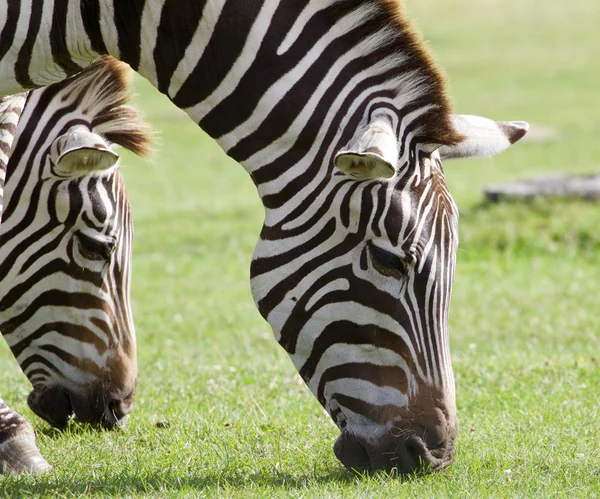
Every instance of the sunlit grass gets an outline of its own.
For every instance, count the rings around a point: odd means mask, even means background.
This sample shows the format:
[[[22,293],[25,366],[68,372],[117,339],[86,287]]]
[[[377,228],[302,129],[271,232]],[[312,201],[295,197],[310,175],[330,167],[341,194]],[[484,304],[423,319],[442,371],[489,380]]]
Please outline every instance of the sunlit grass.
[[[448,73],[458,112],[521,120],[553,129],[557,138],[552,142],[523,144],[493,160],[447,163],[446,175],[461,212],[461,244],[451,312],[451,335],[460,428],[455,465],[431,476],[398,481],[379,474],[361,477],[346,473],[331,452],[337,431],[299,378],[255,309],[248,286],[249,264],[264,213],[248,175],[148,85],[140,81],[138,102],[162,136],[158,157],[149,165],[127,154],[125,170],[135,215],[134,307],[139,341],[140,374],[135,412],[125,430],[105,433],[73,424],[62,434],[51,430],[27,409],[25,399],[30,387],[3,345],[2,396],[35,425],[41,450],[56,470],[45,477],[0,477],[0,495],[68,497],[86,495],[108,496],[343,497],[592,497],[600,495],[600,331],[597,306],[600,288],[600,208],[584,202],[536,202],[528,204],[483,205],[482,192],[485,185],[557,171],[593,172],[600,166],[599,40],[600,13],[595,0],[539,2],[532,0],[408,0],[407,5]]]

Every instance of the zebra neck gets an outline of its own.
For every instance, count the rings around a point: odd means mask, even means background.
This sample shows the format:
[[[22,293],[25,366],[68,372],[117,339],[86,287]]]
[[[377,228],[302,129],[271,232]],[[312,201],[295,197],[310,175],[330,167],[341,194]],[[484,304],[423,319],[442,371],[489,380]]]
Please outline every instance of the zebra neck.
[[[181,2],[156,0],[143,6],[139,42],[142,50],[134,51],[121,46],[111,51],[141,73],[216,140],[225,151],[251,174],[263,199],[274,189],[279,192],[293,179],[302,178],[305,185],[315,178],[332,173],[331,159],[379,108],[394,114],[401,152],[413,137],[404,135],[409,128],[439,143],[454,143],[457,138],[448,119],[450,107],[445,95],[443,78],[421,43],[404,19],[383,0],[284,2],[276,0],[249,0],[242,3],[229,0],[189,2],[185,9],[180,9]],[[286,196],[283,192],[276,204],[280,204]],[[277,181],[280,187],[265,186]]]
[[[342,147],[378,108],[386,108],[401,121],[408,117],[423,135],[440,144],[452,143],[456,136],[448,119],[449,109],[441,76],[423,46],[393,2],[385,0],[313,0],[306,2],[286,2],[279,0],[127,0],[56,0],[32,2],[29,9],[19,8],[22,3],[13,1],[2,29],[0,91],[46,85],[77,72],[99,55],[107,53],[129,64],[182,109],[253,175],[258,185],[287,174],[299,164],[310,175],[330,166],[332,153]],[[6,29],[15,28],[11,37]]]

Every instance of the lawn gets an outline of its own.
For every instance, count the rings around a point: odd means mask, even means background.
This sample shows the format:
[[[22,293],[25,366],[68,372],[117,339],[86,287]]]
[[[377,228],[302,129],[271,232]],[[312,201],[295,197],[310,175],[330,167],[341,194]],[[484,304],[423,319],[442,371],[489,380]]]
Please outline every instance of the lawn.
[[[490,205],[481,202],[484,185],[551,172],[592,172],[600,168],[600,11],[596,0],[407,0],[407,7],[447,72],[457,111],[505,119],[525,120],[554,132],[554,141],[525,143],[494,159],[446,163],[448,182],[461,211],[461,241],[450,318],[460,431],[455,465],[431,476],[400,480],[378,475],[360,478],[345,471],[331,452],[337,430],[300,379],[254,307],[248,283],[250,257],[262,222],[262,208],[248,175],[147,83],[137,80],[138,104],[162,137],[158,152],[151,164],[125,154],[124,163],[136,223],[133,296],[138,337],[140,371],[135,411],[124,431],[95,431],[72,423],[64,433],[55,432],[30,412],[25,401],[30,387],[4,344],[0,350],[2,397],[35,425],[42,454],[56,467],[51,475],[39,477],[0,477],[0,496],[76,497],[80,496],[369,497],[599,497],[600,491],[600,325],[597,303],[600,292],[600,207],[576,201]]]

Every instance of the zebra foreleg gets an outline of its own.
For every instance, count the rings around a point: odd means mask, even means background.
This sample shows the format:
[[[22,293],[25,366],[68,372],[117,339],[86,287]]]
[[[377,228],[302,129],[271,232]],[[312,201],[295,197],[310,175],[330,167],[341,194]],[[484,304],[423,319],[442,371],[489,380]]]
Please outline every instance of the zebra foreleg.
[[[0,473],[19,473],[23,472],[38,473],[43,473],[51,470],[52,468],[41,455],[36,445],[34,431],[30,423],[8,407],[4,401],[0,397]]]

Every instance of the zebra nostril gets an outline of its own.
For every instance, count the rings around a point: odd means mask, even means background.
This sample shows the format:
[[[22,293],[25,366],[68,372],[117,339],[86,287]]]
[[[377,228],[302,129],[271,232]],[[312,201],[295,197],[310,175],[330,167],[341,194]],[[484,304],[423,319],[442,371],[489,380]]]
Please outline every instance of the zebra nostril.
[[[338,438],[334,445],[334,452],[337,457],[347,469],[354,471],[362,472],[370,469],[369,457],[366,448],[357,441],[351,433],[347,432],[343,432]]]
[[[109,400],[106,407],[107,409],[106,413],[108,426],[113,426],[122,422],[126,418],[133,408],[133,404],[117,398],[112,398],[114,399]]]
[[[431,466],[432,460],[429,452],[421,439],[415,438],[414,437],[407,440],[405,444],[406,456],[404,466],[407,473],[411,473],[419,471],[428,471],[429,466]]]

